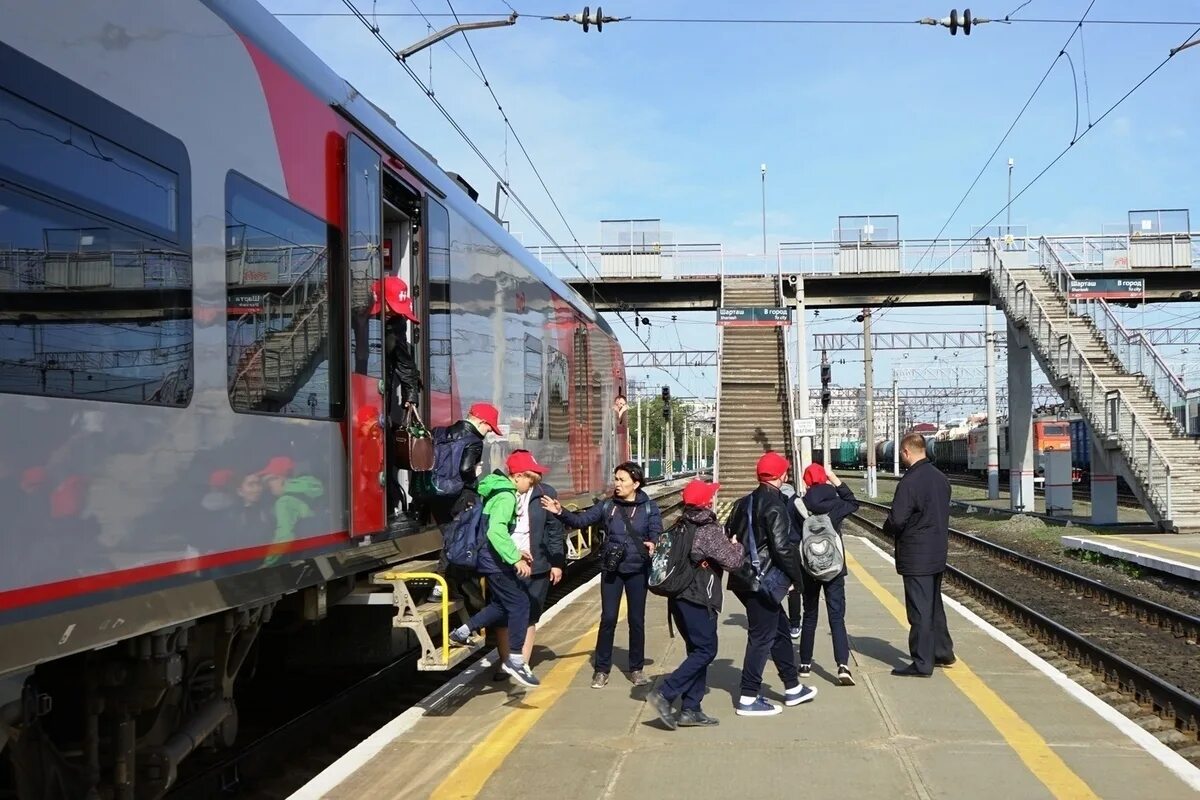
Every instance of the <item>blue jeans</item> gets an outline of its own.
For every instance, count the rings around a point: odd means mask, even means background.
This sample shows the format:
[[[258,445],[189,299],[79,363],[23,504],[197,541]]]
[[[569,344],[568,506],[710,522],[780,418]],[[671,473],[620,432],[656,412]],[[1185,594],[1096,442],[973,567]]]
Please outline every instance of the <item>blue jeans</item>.
[[[602,612],[595,653],[595,670],[607,674],[611,671],[613,646],[621,596],[625,595],[627,603],[627,620],[629,628],[629,671],[641,670],[644,665],[645,633],[645,612],[647,592],[647,576],[643,570],[632,574],[603,573],[601,586]]]
[[[824,592],[835,658],[837,665],[848,665],[850,650],[845,623],[845,575],[840,575],[828,582],[823,583],[814,579],[806,580],[803,593],[804,602],[802,632],[800,640],[800,661],[803,665],[812,663],[817,623],[819,619],[819,600],[821,592]]]
[[[754,697],[760,693],[764,669],[769,657],[774,663],[785,688],[796,686],[798,679],[794,649],[791,641],[789,619],[781,604],[772,601],[759,593],[740,593],[736,595],[745,604],[748,627],[748,637],[741,679],[740,695]]]
[[[707,669],[717,655],[717,615],[706,607],[688,601],[671,598],[668,602],[668,608],[685,642],[687,655],[685,659],[661,684],[660,691],[665,698],[672,700],[682,696],[682,710],[699,710],[707,687]]]
[[[510,653],[520,655],[525,642],[530,613],[530,598],[527,590],[513,570],[499,573],[490,573],[486,575],[490,597],[488,605],[471,617],[467,624],[469,629],[474,630],[493,627],[508,627]]]

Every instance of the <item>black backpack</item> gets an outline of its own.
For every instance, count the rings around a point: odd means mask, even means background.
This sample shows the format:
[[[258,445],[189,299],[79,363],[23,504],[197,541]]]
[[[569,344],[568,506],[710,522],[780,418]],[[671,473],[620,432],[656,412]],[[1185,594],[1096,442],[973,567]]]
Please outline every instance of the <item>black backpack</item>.
[[[692,562],[690,554],[693,546],[696,529],[694,523],[682,520],[659,536],[651,562],[648,587],[651,592],[669,598],[678,596],[692,584],[699,567]]]

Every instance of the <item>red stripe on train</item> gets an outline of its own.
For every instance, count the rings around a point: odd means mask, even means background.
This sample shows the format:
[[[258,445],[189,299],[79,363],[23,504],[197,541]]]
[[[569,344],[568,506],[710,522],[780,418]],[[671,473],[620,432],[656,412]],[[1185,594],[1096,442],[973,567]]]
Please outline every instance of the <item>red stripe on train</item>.
[[[204,555],[182,560],[147,565],[0,592],[0,612],[35,604],[53,601],[90,593],[126,587],[138,584],[261,559],[269,555],[277,555],[318,548],[347,540],[347,533],[343,531],[282,543],[276,543]]]

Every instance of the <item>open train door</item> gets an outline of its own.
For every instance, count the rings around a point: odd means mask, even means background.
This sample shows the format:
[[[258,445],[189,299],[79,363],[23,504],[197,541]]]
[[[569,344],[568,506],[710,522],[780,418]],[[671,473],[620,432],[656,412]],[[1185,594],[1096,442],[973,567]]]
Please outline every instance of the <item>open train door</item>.
[[[380,532],[386,527],[386,510],[384,446],[385,422],[383,359],[383,302],[376,302],[376,290],[382,274],[382,215],[380,158],[376,152],[358,137],[351,135],[347,139],[347,202],[348,282],[346,318],[349,322],[347,370],[348,406],[348,460],[349,530],[351,537],[361,537]]]

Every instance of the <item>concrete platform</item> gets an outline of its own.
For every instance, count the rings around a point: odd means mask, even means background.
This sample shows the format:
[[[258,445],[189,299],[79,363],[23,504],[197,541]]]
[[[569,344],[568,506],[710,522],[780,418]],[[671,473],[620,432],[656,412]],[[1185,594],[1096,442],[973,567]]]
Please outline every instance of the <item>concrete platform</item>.
[[[1200,534],[1187,534],[1103,535],[1095,534],[1087,536],[1062,536],[1061,541],[1064,549],[1076,549],[1092,551],[1191,580],[1200,581]]]
[[[599,598],[592,586],[540,630],[534,668],[544,685],[530,692],[491,680],[491,668],[474,669],[475,681],[448,687],[392,723],[295,794],[293,798],[597,798],[877,797],[898,798],[1186,798],[1200,792],[1200,772],[1145,732],[1016,643],[948,600],[948,611],[959,662],[929,679],[895,678],[889,671],[907,660],[901,580],[883,553],[861,539],[846,537],[851,573],[848,583],[848,622],[857,687],[840,687],[833,681],[831,646],[824,620],[820,627],[812,682],[820,691],[815,701],[768,718],[738,718],[732,708],[745,643],[744,612],[731,594],[720,625],[719,656],[710,670],[706,711],[722,720],[718,728],[666,730],[625,675],[625,627],[619,628],[611,683],[597,691],[589,687]],[[667,638],[665,602],[652,596],[647,615],[648,672],[655,676],[671,671],[682,658],[683,641]],[[764,693],[779,700],[783,687],[769,665]]]

